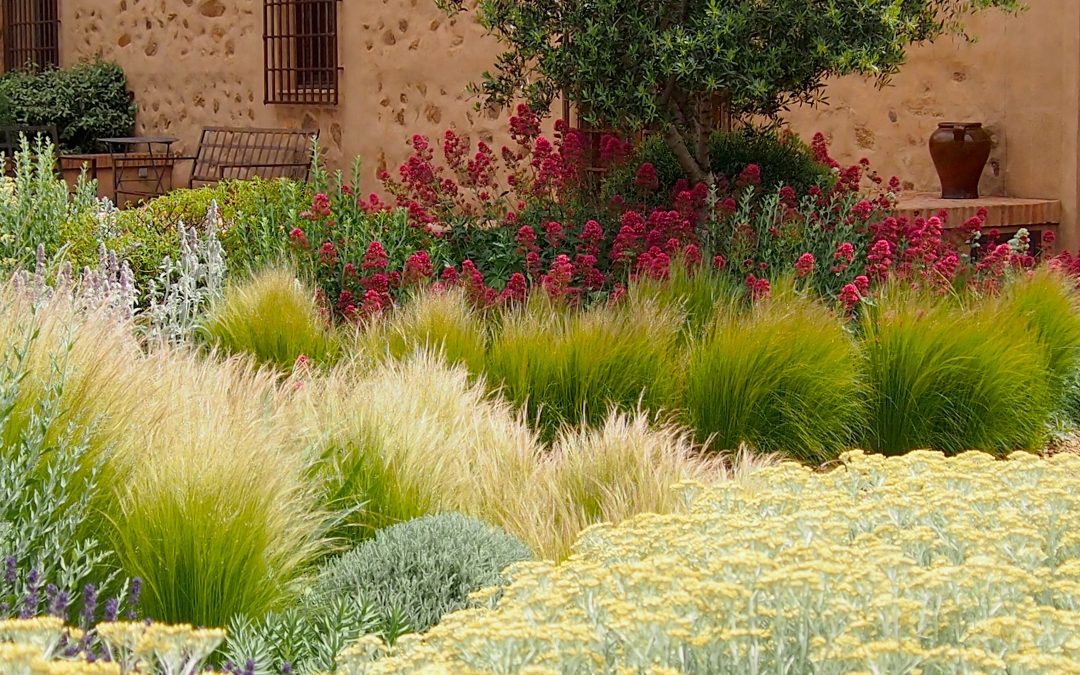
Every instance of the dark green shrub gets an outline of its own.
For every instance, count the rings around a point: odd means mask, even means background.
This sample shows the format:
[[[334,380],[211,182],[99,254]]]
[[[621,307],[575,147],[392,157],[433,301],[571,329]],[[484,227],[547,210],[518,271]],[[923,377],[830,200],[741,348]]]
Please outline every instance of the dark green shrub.
[[[8,122],[23,125],[56,125],[60,146],[64,152],[88,153],[102,150],[97,138],[131,135],[135,123],[136,107],[128,91],[126,78],[120,66],[101,60],[83,63],[64,69],[50,69],[38,72],[13,71],[0,78],[0,99],[8,102]]]
[[[532,559],[532,552],[525,544],[498,528],[459,514],[449,513],[423,517],[381,530],[373,539],[332,560],[323,567],[314,585],[311,600],[314,605],[323,605],[341,597],[361,597],[372,603],[387,618],[401,614],[414,632],[422,632],[435,625],[445,614],[466,607],[469,593],[500,583],[502,570],[512,563]]]
[[[711,139],[712,170],[719,181],[733,182],[748,165],[755,164],[761,169],[762,186],[767,189],[786,185],[795,188],[800,194],[810,187],[831,181],[830,168],[815,161],[808,146],[793,134],[746,130],[715,133]],[[604,181],[602,189],[606,200],[620,194],[631,202],[642,201],[649,202],[651,194],[667,201],[677,181],[687,176],[673,153],[659,136],[651,136],[641,143],[632,157],[609,172]],[[646,193],[634,185],[638,170],[645,163],[651,163],[656,170],[659,186],[657,190]]]

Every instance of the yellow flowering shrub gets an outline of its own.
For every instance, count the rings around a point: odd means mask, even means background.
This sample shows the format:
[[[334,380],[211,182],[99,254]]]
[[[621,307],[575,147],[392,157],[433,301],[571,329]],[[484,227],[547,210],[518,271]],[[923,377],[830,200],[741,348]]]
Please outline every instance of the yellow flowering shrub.
[[[170,625],[119,622],[99,624],[95,630],[109,659],[90,663],[81,656],[68,656],[62,647],[76,643],[84,636],[78,629],[66,627],[61,619],[49,617],[0,621],[0,673],[8,675],[124,675],[131,673],[185,675],[201,671],[201,665],[225,639],[225,631],[215,629],[196,629],[189,625]]]
[[[360,643],[343,655],[345,673],[587,673],[1026,673],[1080,673],[1080,456],[1061,455],[1046,459],[1019,453],[1002,462],[975,452],[948,459],[937,453],[917,452],[897,459],[846,453],[839,469],[817,473],[789,463],[711,487],[682,485],[687,508],[675,515],[640,515],[618,526],[600,525],[586,529],[566,563],[528,562],[510,568],[511,585],[498,594],[484,590],[476,596],[484,607],[451,614],[425,635],[404,637],[384,658],[377,644]]]

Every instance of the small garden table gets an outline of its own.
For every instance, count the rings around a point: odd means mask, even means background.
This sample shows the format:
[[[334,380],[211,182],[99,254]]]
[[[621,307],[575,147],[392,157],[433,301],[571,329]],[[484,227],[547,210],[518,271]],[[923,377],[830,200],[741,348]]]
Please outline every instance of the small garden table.
[[[128,195],[139,198],[151,198],[165,194],[167,178],[171,184],[171,174],[176,159],[170,148],[179,138],[168,136],[134,136],[130,137],[104,138],[98,139],[108,149],[113,167],[113,184],[114,202],[121,207],[120,194]],[[126,170],[135,170],[135,176],[126,175]],[[138,152],[141,147],[145,147],[145,152]],[[133,183],[135,187],[124,187]]]

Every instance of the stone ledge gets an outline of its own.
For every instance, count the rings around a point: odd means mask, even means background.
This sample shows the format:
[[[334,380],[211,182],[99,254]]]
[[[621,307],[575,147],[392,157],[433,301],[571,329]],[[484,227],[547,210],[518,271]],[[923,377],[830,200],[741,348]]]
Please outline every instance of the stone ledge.
[[[897,206],[897,217],[932,217],[942,211],[949,213],[946,227],[959,227],[967,220],[976,215],[980,208],[985,208],[988,216],[984,228],[1015,228],[1036,225],[1059,224],[1061,219],[1061,201],[1055,200],[1003,197],[983,197],[972,200],[957,200],[943,199],[936,193],[913,193],[902,195]]]

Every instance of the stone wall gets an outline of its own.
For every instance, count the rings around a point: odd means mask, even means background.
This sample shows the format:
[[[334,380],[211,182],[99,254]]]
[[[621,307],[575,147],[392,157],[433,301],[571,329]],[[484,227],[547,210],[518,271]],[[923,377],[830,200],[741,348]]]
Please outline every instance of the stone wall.
[[[396,166],[406,154],[405,138],[414,133],[437,135],[449,125],[468,130],[475,137],[495,137],[505,127],[500,115],[476,113],[464,87],[489,65],[497,47],[468,19],[447,19],[430,0],[344,0],[340,10],[342,73],[340,106],[330,109],[263,105],[262,0],[68,0],[62,4],[64,63],[100,54],[119,62],[128,74],[140,108],[139,125],[142,131],[173,134],[183,139],[181,150],[192,151],[203,125],[284,126],[319,125],[331,165],[345,167],[357,155],[365,161],[366,190],[375,188],[374,172],[382,166]],[[1080,3],[1075,0],[1039,0],[1019,19],[988,13],[971,23],[977,44],[950,39],[913,51],[907,68],[883,91],[856,77],[830,83],[826,108],[794,110],[789,117],[794,129],[807,136],[820,129],[831,138],[837,157],[851,162],[865,155],[886,175],[898,174],[915,190],[933,190],[938,186],[925,143],[939,121],[984,121],[997,141],[982,187],[990,194],[1062,198],[1072,244],[1080,244],[1075,228],[1077,205],[1077,130],[1080,123]]]
[[[73,0],[62,3],[62,60],[68,64],[100,54],[123,65],[139,105],[138,124],[140,131],[174,135],[182,139],[178,149],[189,154],[195,149],[202,126],[319,127],[330,166],[346,168],[355,156],[363,158],[368,183],[362,189],[376,189],[375,172],[384,165],[396,166],[409,152],[405,142],[414,133],[439,136],[449,126],[468,128],[475,137],[491,138],[505,126],[498,115],[476,113],[465,86],[489,65],[495,47],[471,21],[445,17],[430,0],[346,0],[340,10],[342,74],[339,106],[322,108],[263,104],[262,1],[258,0]]]
[[[838,157],[852,162],[866,156],[884,175],[899,175],[912,190],[932,191],[940,188],[927,148],[928,138],[941,121],[982,121],[994,136],[995,148],[983,177],[982,189],[985,194],[1062,199],[1064,210],[1066,245],[1080,246],[1077,228],[1077,135],[1080,118],[1080,4],[1074,0],[1036,0],[1020,17],[1009,17],[996,12],[983,14],[970,23],[970,33],[978,38],[974,44],[952,37],[912,51],[907,65],[884,90],[860,78],[843,78],[829,84],[829,106],[794,111],[789,117],[794,129],[806,138],[816,130],[826,133]]]

